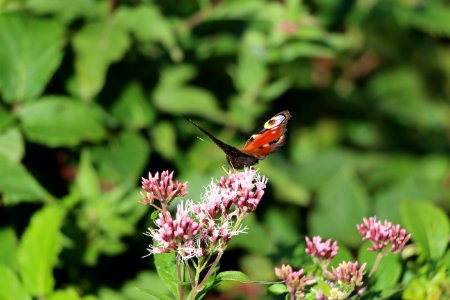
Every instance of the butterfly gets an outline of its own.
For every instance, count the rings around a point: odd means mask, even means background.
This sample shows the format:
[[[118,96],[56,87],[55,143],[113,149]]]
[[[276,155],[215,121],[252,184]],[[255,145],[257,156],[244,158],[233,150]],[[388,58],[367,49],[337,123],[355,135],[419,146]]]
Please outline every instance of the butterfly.
[[[285,143],[286,137],[286,126],[288,121],[291,117],[290,112],[286,110],[277,114],[267,121],[262,128],[253,134],[248,140],[242,149],[240,150],[223,142],[215,137],[210,133],[188,118],[186,119],[190,122],[210,138],[216,145],[222,149],[226,155],[227,160],[230,166],[236,169],[241,169],[245,167],[252,166],[256,164],[267,156],[280,148]]]

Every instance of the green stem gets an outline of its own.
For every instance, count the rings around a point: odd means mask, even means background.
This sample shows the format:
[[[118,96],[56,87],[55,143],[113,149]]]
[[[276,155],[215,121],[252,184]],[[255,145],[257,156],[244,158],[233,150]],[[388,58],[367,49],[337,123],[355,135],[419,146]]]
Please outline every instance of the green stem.
[[[374,263],[370,272],[368,276],[370,278],[372,277],[378,267],[382,257],[384,256],[384,253],[380,252],[379,252]]]
[[[178,280],[179,298],[181,300],[183,300],[183,282],[181,274],[181,264],[180,259],[181,259],[178,255],[176,260],[177,272]]]

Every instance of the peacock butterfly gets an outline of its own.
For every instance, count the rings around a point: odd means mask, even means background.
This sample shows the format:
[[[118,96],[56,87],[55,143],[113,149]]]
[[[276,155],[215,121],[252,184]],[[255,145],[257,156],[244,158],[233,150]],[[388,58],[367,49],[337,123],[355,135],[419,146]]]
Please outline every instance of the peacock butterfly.
[[[277,114],[265,123],[263,127],[251,136],[241,150],[231,146],[221,141],[190,119],[186,119],[190,122],[205,134],[219,147],[225,152],[227,160],[232,168],[239,169],[257,164],[257,163],[268,155],[279,149],[284,143],[286,139],[286,134],[285,136],[287,122],[291,117],[290,112],[286,110]]]

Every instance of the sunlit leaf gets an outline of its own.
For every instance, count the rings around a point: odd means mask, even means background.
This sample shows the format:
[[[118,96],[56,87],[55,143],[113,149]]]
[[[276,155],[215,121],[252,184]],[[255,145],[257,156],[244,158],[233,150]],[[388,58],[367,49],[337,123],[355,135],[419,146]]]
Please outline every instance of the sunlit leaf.
[[[178,282],[176,262],[176,257],[174,253],[163,253],[159,254],[153,254],[156,269],[161,279],[163,279],[165,284],[173,295],[178,298]]]
[[[3,278],[0,281],[0,300],[31,300],[31,298],[20,281],[18,276],[13,269],[11,269],[5,265],[0,264],[0,278]]]
[[[58,67],[62,59],[63,54],[62,49],[65,41],[63,37],[64,27],[58,22],[54,20],[44,19],[37,19],[33,17],[20,14],[0,14],[0,21],[0,63],[2,70],[0,73],[0,92],[3,96],[4,100],[9,103],[29,101],[39,96],[42,92],[53,74]]]
[[[411,239],[418,244],[422,251],[422,253],[430,259],[439,259],[444,253],[448,245],[449,227],[449,219],[442,209],[438,208],[427,202],[410,202],[404,201],[401,205],[401,216],[406,228],[412,235]]]
[[[21,277],[28,292],[33,296],[46,295],[50,293],[54,287],[55,283],[55,279],[53,275],[53,269],[57,261],[58,255],[61,249],[61,234],[60,230],[65,213],[63,209],[55,205],[51,205],[44,208],[33,215],[30,224],[22,235],[18,252],[18,260]]]

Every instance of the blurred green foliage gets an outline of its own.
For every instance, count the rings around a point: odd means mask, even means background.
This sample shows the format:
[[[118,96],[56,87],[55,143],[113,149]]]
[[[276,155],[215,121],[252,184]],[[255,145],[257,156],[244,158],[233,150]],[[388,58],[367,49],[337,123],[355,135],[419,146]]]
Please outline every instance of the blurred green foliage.
[[[411,231],[423,260],[404,272],[395,258],[382,268],[391,276],[375,283],[388,296],[412,299],[437,299],[449,290],[448,212],[450,207],[450,8],[447,0],[300,1],[238,0],[159,1],[143,0],[0,0],[0,292],[0,299],[29,299],[43,295],[51,299],[148,299],[145,289],[165,293],[149,258],[142,258],[150,241],[141,233],[151,224],[146,208],[138,204],[140,177],[150,172],[173,168],[181,180],[189,180],[189,197],[197,199],[212,176],[223,175],[224,155],[212,142],[195,139],[202,136],[183,119],[182,113],[197,118],[201,124],[232,145],[240,145],[271,115],[287,108],[294,117],[288,124],[288,139],[284,148],[257,165],[269,179],[270,187],[255,218],[250,219],[248,234],[236,240],[221,269],[239,268],[256,280],[274,280],[269,271],[283,261],[303,262],[304,234],[336,238],[349,257],[354,256],[361,243],[354,225],[370,214],[405,226]],[[248,290],[246,297],[266,295],[263,287]],[[221,288],[224,294],[234,289],[234,285]],[[396,290],[400,281],[408,288]],[[369,261],[369,254],[359,253]],[[436,262],[428,267],[426,261]]]

